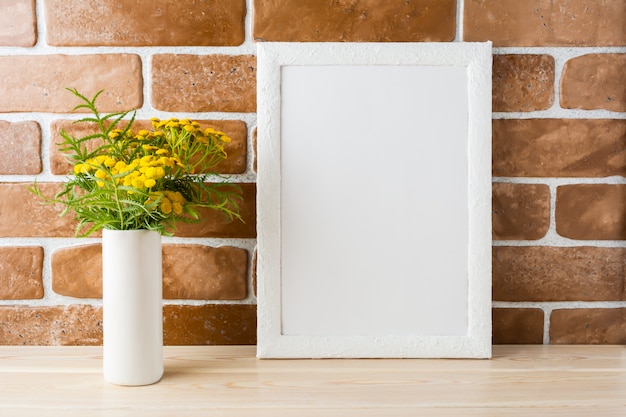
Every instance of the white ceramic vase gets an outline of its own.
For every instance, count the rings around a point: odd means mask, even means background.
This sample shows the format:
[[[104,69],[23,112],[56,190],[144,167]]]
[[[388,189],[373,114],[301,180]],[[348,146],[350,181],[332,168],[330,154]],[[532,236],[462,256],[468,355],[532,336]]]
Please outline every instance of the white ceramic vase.
[[[153,384],[159,381],[163,374],[162,288],[162,256],[161,235],[157,232],[144,230],[119,231],[115,230],[103,230],[102,243],[103,283],[103,370],[105,380],[113,384],[132,386]]]

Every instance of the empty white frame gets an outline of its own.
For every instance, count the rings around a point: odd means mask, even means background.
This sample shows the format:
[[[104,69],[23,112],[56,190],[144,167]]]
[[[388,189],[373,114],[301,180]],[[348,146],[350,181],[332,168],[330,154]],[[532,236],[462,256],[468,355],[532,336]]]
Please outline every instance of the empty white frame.
[[[491,43],[330,43],[316,44],[258,43],[258,194],[257,199],[258,231],[258,356],[262,358],[381,358],[422,357],[487,358],[491,350]]]

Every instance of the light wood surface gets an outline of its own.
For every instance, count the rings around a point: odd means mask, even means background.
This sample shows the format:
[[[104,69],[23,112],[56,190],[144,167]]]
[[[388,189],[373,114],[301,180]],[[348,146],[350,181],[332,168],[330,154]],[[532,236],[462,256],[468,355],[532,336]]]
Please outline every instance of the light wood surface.
[[[101,347],[22,347],[2,346],[0,350],[0,417],[29,416],[89,417],[106,416],[256,416],[341,416],[460,416],[568,416],[626,416],[626,346],[494,346],[494,358],[489,360],[377,359],[363,360],[330,359],[318,360],[256,360],[254,346],[220,346],[166,347],[165,375],[158,384],[142,387],[121,387],[108,384],[101,378],[102,352]]]

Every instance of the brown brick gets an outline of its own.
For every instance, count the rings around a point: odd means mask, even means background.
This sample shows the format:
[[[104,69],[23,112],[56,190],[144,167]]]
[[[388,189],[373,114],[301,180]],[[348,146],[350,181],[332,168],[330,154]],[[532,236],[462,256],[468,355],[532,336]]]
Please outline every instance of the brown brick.
[[[76,225],[71,214],[59,218],[64,208],[59,204],[52,205],[44,204],[44,200],[29,192],[27,188],[33,184],[19,183],[0,183],[0,237],[74,237]],[[59,184],[47,183],[37,184],[45,196],[51,197],[61,189]]]
[[[554,101],[555,62],[553,57],[548,55],[523,55],[509,54],[507,55],[494,55],[493,59],[492,90],[492,103],[493,111],[500,112],[523,112],[544,110],[550,107]]]
[[[0,14],[0,46],[10,46],[29,47],[34,46],[37,40],[37,35],[35,5],[35,0],[3,0],[0,4],[1,13]]]
[[[247,161],[247,127],[245,122],[237,120],[197,120],[202,127],[211,127],[224,132],[233,140],[225,147],[228,157],[216,167],[216,171],[221,174],[235,174],[245,172]],[[83,137],[90,134],[96,133],[97,129],[90,124],[86,123],[74,123],[70,120],[56,120],[51,123],[52,143],[57,144],[61,142],[62,138],[59,132],[63,129],[76,137]],[[71,166],[57,146],[51,146],[50,151],[50,164],[52,173],[58,175],[64,175],[72,172]],[[142,129],[152,129],[150,120],[136,120],[133,125],[135,131]]]
[[[168,305],[164,306],[164,344],[169,345],[252,345],[256,343],[256,305],[233,305],[220,304],[216,305],[188,306]]]
[[[351,1],[340,0],[327,2],[312,0],[254,0],[254,39],[267,41],[310,42],[344,41],[351,42],[389,42],[450,41],[454,39],[456,27],[456,2],[451,0],[388,1],[384,2],[373,0]]]
[[[176,245],[164,244],[163,249],[163,298],[171,299],[237,300],[245,298],[247,289],[247,250],[231,247],[212,248],[200,245]],[[102,257],[100,243],[62,248],[57,250],[52,254],[52,289],[56,293],[77,298],[102,298]]]
[[[626,120],[592,119],[493,119],[493,175],[497,177],[589,177],[626,176]]]
[[[51,258],[52,272],[52,288],[54,292],[61,295],[79,298],[102,298],[102,252],[100,243],[61,248],[54,251]]]
[[[246,298],[247,288],[248,252],[243,249],[232,247],[220,247],[216,248],[199,245],[184,245],[165,245],[163,251],[163,260],[164,298],[173,299],[233,300],[240,300]]]
[[[556,229],[558,234],[567,238],[585,240],[621,240],[626,239],[626,185],[622,184],[615,185],[603,184],[577,184],[557,187],[556,212]]]
[[[543,339],[544,327],[543,323],[544,319],[544,314],[542,310],[529,308],[495,308],[492,313],[493,331],[493,344],[543,344]]]
[[[626,271],[626,248],[570,247],[494,247],[492,252],[493,280],[493,299],[497,301],[621,301],[626,300],[626,289],[624,283],[624,278]]]
[[[220,213],[214,210],[206,209],[200,210],[201,222],[187,224],[183,223],[179,223],[176,229],[175,235],[182,237],[212,237],[235,238],[256,238],[256,184],[250,183],[240,183],[241,193],[243,200],[239,202],[240,214],[242,217],[243,221],[235,220],[229,221]]]
[[[214,0],[208,3],[200,4],[193,0],[179,0],[175,2],[167,0],[100,0],[96,6],[92,3],[79,0],[44,0],[48,44],[59,46],[172,46],[180,45],[197,46],[219,46],[240,45],[244,39],[245,0]]]
[[[256,112],[256,58],[251,55],[241,55],[235,56],[219,55],[160,54],[152,57],[152,104],[155,108],[166,111],[185,112],[209,112],[213,111],[230,112]]]
[[[550,344],[610,344],[621,345],[626,344],[626,308],[608,308],[606,309],[568,309],[554,310],[551,315],[550,320]]]
[[[560,92],[562,108],[593,110],[598,109],[620,112],[626,111],[626,78],[623,71],[626,66],[626,54],[589,54],[569,60],[565,64],[562,75]],[[622,17],[626,16],[626,5]]]
[[[622,0],[589,1],[585,0],[469,0],[464,2],[464,41],[493,41],[494,46],[623,46],[626,42],[626,33],[623,26],[623,20],[626,13],[626,3]]]
[[[42,278],[43,264],[43,247],[0,247],[0,299],[16,300],[19,299],[38,299],[43,298],[44,294]]]
[[[31,56],[0,56],[0,77],[3,81],[0,85],[0,112],[26,112],[35,111],[61,113],[70,112],[80,101],[65,89],[75,88],[84,95],[91,98],[98,90],[106,90],[100,97],[100,111],[106,112],[121,111],[141,107],[143,102],[141,61],[139,56],[131,54],[104,54],[102,55],[53,55]]]
[[[102,308],[86,305],[73,305],[71,306],[37,307],[15,306],[0,306],[0,345],[102,345]]]
[[[72,305],[70,306],[36,307],[18,306],[0,306],[0,345],[102,345],[102,308],[84,305]],[[186,306],[170,305],[164,306],[164,345],[236,345],[241,344],[250,345],[256,343],[256,305],[221,305]]]
[[[8,150],[0,154],[0,174],[7,174],[11,175],[18,174],[36,174],[40,173],[42,169],[41,152],[41,130],[39,124],[31,121],[10,123],[5,121],[0,121],[0,144],[4,150]]]
[[[546,233],[549,227],[550,217],[550,193],[548,185],[536,184],[525,184],[493,183],[492,211],[493,239],[500,240],[534,240],[542,238]]]

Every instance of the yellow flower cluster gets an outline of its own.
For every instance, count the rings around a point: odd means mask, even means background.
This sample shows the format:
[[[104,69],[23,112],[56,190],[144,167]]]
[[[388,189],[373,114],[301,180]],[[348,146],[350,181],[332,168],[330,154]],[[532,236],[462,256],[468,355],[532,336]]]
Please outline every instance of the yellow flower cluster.
[[[150,208],[154,208],[158,207],[163,214],[170,214],[172,211],[176,214],[181,214],[183,211],[183,206],[186,201],[180,192],[176,191],[166,191],[162,192],[157,192],[151,193],[149,198],[145,203]]]
[[[136,112],[130,111],[113,113],[102,116],[95,103],[102,91],[97,92],[92,98],[86,97],[73,88],[68,90],[83,102],[76,109],[90,110],[92,115],[75,121],[89,125],[87,136],[77,137],[63,129],[59,132],[62,140],[57,144],[72,165],[74,175],[68,176],[61,191],[47,201],[65,205],[65,212],[73,211],[77,221],[77,234],[88,235],[101,229],[122,230],[147,229],[170,236],[178,222],[193,222],[202,220],[200,209],[207,208],[223,213],[230,219],[241,219],[239,212],[240,188],[235,185],[215,182],[212,176],[218,176],[227,155],[225,147],[231,140],[226,134],[188,119],[151,119],[152,126],[136,119]],[[31,191],[43,197],[35,183]]]
[[[161,120],[157,118],[150,118],[154,129],[157,129],[155,133],[163,133],[162,130],[177,129],[181,129],[190,134],[194,135],[196,140],[207,142],[207,137],[214,137],[225,143],[230,143],[231,139],[224,132],[218,131],[210,127],[202,129],[200,124],[198,122],[187,119],[183,119],[171,118],[167,120]]]
[[[166,182],[158,182],[164,178],[181,178],[194,173],[199,163],[195,155],[201,155],[207,149],[211,149],[225,159],[224,145],[232,140],[224,133],[209,127],[203,129],[199,123],[188,119],[181,120],[174,118],[163,120],[152,118],[153,131],[142,129],[136,133],[131,130],[112,129],[107,135],[109,141],[107,146],[101,149],[102,154],[88,159],[74,166],[74,174],[79,175],[86,175],[94,179],[99,187],[119,186],[128,187],[125,191],[135,199],[151,211],[158,210],[163,214],[182,214],[187,201],[180,192],[164,189]]]
[[[74,170],[74,174],[87,174],[93,171],[93,175],[97,178],[97,185],[101,187],[105,185],[104,180],[110,180],[114,178],[117,185],[130,186],[138,189],[151,188],[156,185],[156,181],[162,178],[166,175],[166,167],[173,168],[176,166],[185,167],[180,162],[179,158],[166,156],[168,151],[160,149],[153,155],[148,155],[132,160],[130,165],[123,161],[119,161],[112,157],[105,155],[100,155],[75,165]]]

